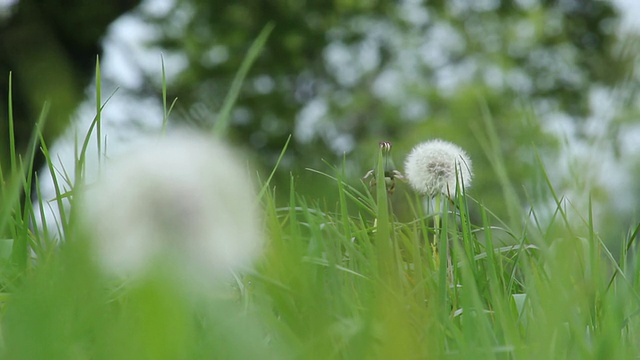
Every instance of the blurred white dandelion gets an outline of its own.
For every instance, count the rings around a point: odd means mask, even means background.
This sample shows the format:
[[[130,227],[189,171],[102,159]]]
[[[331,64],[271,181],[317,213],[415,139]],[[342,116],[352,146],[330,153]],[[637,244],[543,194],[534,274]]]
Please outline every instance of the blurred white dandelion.
[[[160,263],[185,271],[182,275],[208,280],[224,278],[234,270],[247,268],[260,253],[262,240],[257,199],[246,168],[237,154],[223,143],[200,134],[188,133],[176,133],[144,143],[126,156],[113,160],[97,183],[88,187],[81,202],[81,215],[88,230],[98,262],[109,273],[122,276],[133,276],[141,274]]]
[[[405,161],[405,177],[413,189],[422,194],[432,197],[441,194],[451,197],[456,192],[456,183],[458,179],[462,182],[460,185],[466,188],[471,185],[472,175],[472,162],[464,150],[455,144],[439,139],[435,139],[419,144],[410,152]]]

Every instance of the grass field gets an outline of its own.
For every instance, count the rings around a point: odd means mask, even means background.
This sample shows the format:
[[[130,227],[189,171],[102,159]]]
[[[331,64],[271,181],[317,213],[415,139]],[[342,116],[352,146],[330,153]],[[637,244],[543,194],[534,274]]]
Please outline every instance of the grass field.
[[[289,193],[279,192],[267,179],[256,179],[266,245],[254,268],[236,271],[231,278],[210,287],[184,286],[190,280],[178,277],[159,266],[135,281],[112,277],[100,270],[90,250],[91,237],[79,228],[77,211],[63,211],[62,223],[33,228],[41,216],[31,203],[21,204],[20,193],[33,187],[29,159],[39,147],[47,154],[47,148],[36,131],[30,155],[11,154],[10,172],[0,174],[0,220],[2,272],[0,355],[7,359],[524,359],[636,359],[640,357],[640,273],[637,263],[637,241],[640,224],[615,239],[601,239],[595,227],[591,208],[572,210],[571,203],[555,192],[541,164],[540,173],[557,206],[542,217],[535,208],[505,222],[459,188],[451,202],[442,200],[442,212],[425,209],[423,199],[402,186],[392,195],[388,194],[379,164],[375,188],[343,177],[343,170],[338,163],[330,173],[316,171],[336,192],[340,202],[331,204],[297,193],[293,173]],[[85,152],[97,150],[79,147],[75,169],[56,169],[58,197],[40,200],[40,204],[63,208],[65,200],[73,203],[82,187]],[[412,214],[410,221],[399,221],[389,203],[390,195],[405,202]],[[505,189],[505,201],[518,209],[525,209],[511,190]],[[99,95],[92,136],[99,133],[102,102]],[[621,243],[621,251],[611,254],[606,244]],[[470,208],[479,214],[481,221],[470,221]],[[63,240],[59,245],[49,239],[58,232]],[[502,168],[499,157],[493,158],[496,170]],[[73,170],[75,177],[62,175]]]

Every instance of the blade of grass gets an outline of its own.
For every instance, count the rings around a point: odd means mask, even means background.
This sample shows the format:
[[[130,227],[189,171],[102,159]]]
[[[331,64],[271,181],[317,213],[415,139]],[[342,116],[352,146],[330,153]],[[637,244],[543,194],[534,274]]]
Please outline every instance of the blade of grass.
[[[12,87],[12,72],[9,72],[9,76],[8,103],[9,139],[9,149],[10,169],[11,173],[16,174],[17,172],[17,163],[16,152],[14,126],[13,108]]]
[[[340,211],[341,221],[343,227],[343,231],[344,235],[347,239],[351,239],[352,235],[350,227],[348,208],[345,193],[344,184],[342,180],[345,176],[346,162],[346,157],[343,157],[342,169],[340,173],[340,179],[337,179]]]
[[[290,142],[292,136],[290,135],[289,135],[276,162],[276,163],[269,176],[264,183],[259,193],[258,194],[258,199],[262,199],[265,193],[268,189],[270,185],[271,181],[277,170],[282,159],[283,158],[286,151]]]
[[[534,149],[535,158],[538,163],[541,172],[548,188],[556,204],[556,209],[560,214],[563,220],[565,225],[568,232],[571,237],[575,237],[575,234],[570,225],[571,223],[569,219],[567,214],[562,205],[563,201],[560,198],[556,192],[549,176],[545,168],[541,158],[537,150]]]
[[[388,195],[385,178],[383,156],[384,158],[382,147],[378,152],[378,159],[375,172],[376,180],[376,196],[377,202],[376,225],[376,235],[375,237],[377,257],[380,275],[382,279],[392,279],[393,263],[393,247],[391,241],[390,216],[389,214]]]
[[[92,121],[85,135],[80,152],[76,155],[75,178],[74,178],[76,183],[80,183],[82,178],[83,178],[86,161],[86,156],[91,136],[91,135],[96,127],[99,127],[99,122],[101,117],[101,113],[105,107],[118,90],[118,88],[116,88],[105,101],[102,105],[97,107],[97,112]],[[75,141],[75,145],[79,142]]]
[[[42,138],[42,130],[46,121],[49,110],[49,104],[45,103],[42,109],[34,130],[29,141],[28,152],[26,156],[29,166],[27,167],[29,172],[26,176],[25,182],[21,184],[25,188],[25,193],[29,195],[26,201],[30,201],[31,174],[33,167],[33,160],[35,156],[35,151],[38,142],[38,138]],[[25,270],[27,266],[29,253],[27,240],[30,238],[27,236],[19,236],[14,239],[12,251],[12,262],[21,270]],[[12,190],[11,194],[15,194],[14,204],[15,203],[19,204],[19,198],[20,190],[18,188]],[[22,215],[22,222],[24,223],[28,221],[29,216],[26,213]],[[15,174],[25,179],[25,174],[20,172]],[[0,223],[0,233],[2,233],[4,225]],[[0,215],[0,222],[2,222],[2,215]],[[21,163],[20,168],[24,167]]]
[[[358,205],[358,207],[366,211],[369,215],[374,216],[376,215],[377,209],[376,211],[377,206],[373,197],[370,193],[365,194],[359,191],[354,187],[348,184],[342,180],[338,178],[318,170],[310,168],[305,168],[305,170],[321,175],[342,184],[340,186],[345,190],[345,195],[348,197]],[[368,187],[362,183],[365,188]]]
[[[517,225],[520,219],[517,216],[520,212],[519,202],[518,197],[509,177],[505,164],[505,160],[500,148],[500,139],[494,124],[493,119],[486,100],[480,99],[482,119],[485,126],[481,128],[478,124],[473,124],[475,134],[478,141],[486,155],[502,187],[504,200],[507,206],[508,212],[510,214],[509,221],[510,227],[513,228]],[[479,135],[484,133],[484,137]]]
[[[101,114],[102,110],[101,103],[101,80],[100,61],[99,56],[96,56],[95,77],[96,86],[95,84],[96,100],[96,118],[95,116],[96,129],[98,164],[98,168],[100,172],[100,170],[102,159],[102,118]]]
[[[33,214],[32,223],[34,226],[34,231],[37,240],[39,240],[35,249],[36,255],[40,252],[37,251],[43,246],[44,240],[50,239],[50,235],[48,226],[47,222],[47,218],[45,214],[45,203],[44,203],[38,178],[36,173],[35,184],[36,193],[36,197],[38,204],[39,214]],[[37,225],[36,216],[39,216],[41,227],[42,228],[38,228]]]
[[[168,124],[168,118],[174,107],[178,99],[175,97],[167,110],[167,87],[165,67],[164,57],[165,56],[161,55],[162,85],[162,96],[163,110],[163,114],[162,129],[161,127],[162,134],[166,133],[166,129]]]
[[[41,148],[46,160],[46,165],[47,165],[51,175],[51,179],[54,186],[55,196],[54,201],[55,201],[60,218],[60,222],[57,224],[58,230],[60,236],[64,236],[65,231],[68,223],[64,203],[63,205],[63,200],[61,187],[52,161],[51,156],[45,141],[41,133],[40,135],[39,133],[40,139]]]
[[[223,104],[212,130],[217,136],[224,137],[228,131],[230,118],[230,113],[239,95],[243,83],[251,67],[264,47],[269,36],[275,26],[271,23],[268,23],[262,30],[251,46],[232,82],[231,86],[223,102]]]

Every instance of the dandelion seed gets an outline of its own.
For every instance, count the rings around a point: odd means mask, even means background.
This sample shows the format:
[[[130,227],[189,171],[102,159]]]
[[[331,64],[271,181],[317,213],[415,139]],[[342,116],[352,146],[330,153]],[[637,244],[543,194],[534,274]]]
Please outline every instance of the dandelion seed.
[[[186,277],[220,278],[235,270],[249,265],[260,252],[262,241],[255,195],[246,170],[235,153],[223,144],[208,137],[190,133],[177,133],[151,142],[124,158],[115,160],[107,166],[107,171],[99,181],[88,189],[81,204],[83,216],[93,242],[98,261],[108,273],[127,276],[142,274],[161,262],[186,272]]]
[[[454,144],[443,140],[436,139],[419,144],[415,147],[406,158],[405,165],[405,176],[409,183],[417,192],[433,197],[439,194],[443,194],[450,197],[456,190],[456,182],[459,178],[462,184],[465,188],[470,186],[472,178],[472,164],[470,159],[466,153],[458,146]]]

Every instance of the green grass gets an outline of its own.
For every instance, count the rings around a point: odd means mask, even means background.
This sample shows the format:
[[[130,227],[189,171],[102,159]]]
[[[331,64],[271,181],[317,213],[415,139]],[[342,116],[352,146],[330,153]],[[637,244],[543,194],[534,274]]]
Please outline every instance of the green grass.
[[[310,170],[333,186],[339,202],[327,205],[321,199],[299,194],[293,173],[288,193],[282,193],[270,183],[271,176],[261,183],[260,197],[268,243],[254,270],[236,274],[235,280],[211,291],[189,291],[165,274],[158,273],[133,284],[108,278],[97,269],[76,226],[74,210],[64,214],[62,223],[31,230],[30,223],[40,215],[31,204],[20,206],[20,191],[29,191],[34,180],[26,167],[40,139],[40,148],[48,155],[46,144],[36,130],[31,151],[24,159],[12,152],[10,173],[0,174],[0,246],[1,268],[0,357],[10,359],[417,359],[539,359],[570,358],[634,359],[640,356],[640,272],[637,265],[637,243],[640,224],[617,239],[600,239],[590,207],[573,216],[570,202],[556,194],[540,163],[540,172],[556,204],[550,221],[543,221],[535,209],[528,214],[518,212],[505,221],[459,189],[453,202],[443,201],[444,212],[438,215],[423,210],[422,200],[401,185],[393,196],[388,194],[381,178],[374,189],[344,176],[345,170],[339,165],[327,171]],[[40,199],[40,204],[63,208],[63,198],[73,202],[82,179],[88,141],[77,152],[76,174],[73,179],[48,156],[58,195],[53,199]],[[513,208],[525,208],[514,195],[490,131],[483,143],[505,192],[505,201]],[[400,198],[413,213],[411,220],[399,221],[389,203],[389,196]],[[87,138],[100,133],[101,112],[105,105],[98,96],[93,124]],[[612,254],[605,245],[615,240],[624,243],[620,254]],[[47,236],[57,231],[65,241],[56,246]],[[470,208],[482,215],[480,224],[471,222]],[[285,198],[289,206],[277,207]],[[38,257],[32,260],[29,245]],[[46,119],[46,106],[40,123]]]

